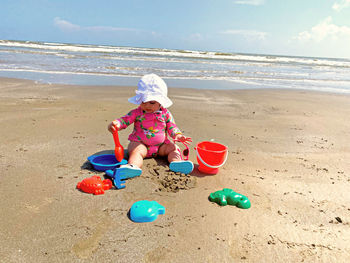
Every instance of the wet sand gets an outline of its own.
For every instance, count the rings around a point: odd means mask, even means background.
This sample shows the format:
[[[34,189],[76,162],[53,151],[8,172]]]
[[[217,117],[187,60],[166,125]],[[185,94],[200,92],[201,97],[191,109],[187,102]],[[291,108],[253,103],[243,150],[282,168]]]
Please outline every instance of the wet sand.
[[[169,172],[166,161],[160,159],[146,159],[141,177],[127,180],[125,189],[118,190],[114,188],[98,196],[84,193],[76,189],[76,184],[86,178],[96,174],[104,179],[104,172],[95,172],[85,158],[93,154],[112,153],[114,147],[113,138],[106,128],[109,122],[135,107],[126,100],[134,94],[135,87],[105,87],[50,85],[24,80],[1,78],[0,83],[0,187],[2,195],[0,202],[0,257],[3,262],[350,262],[350,256],[350,95],[323,93],[296,90],[243,90],[219,91],[169,88],[169,95],[175,104],[170,109],[180,129],[194,141],[190,149],[190,159],[197,164],[194,147],[199,142],[213,139],[228,146],[228,159],[217,175],[206,175],[199,172],[197,166],[189,178]],[[134,223],[127,216],[132,203],[140,200],[155,200],[166,208],[166,212],[152,223]],[[209,193],[228,187],[248,197],[252,205],[250,209],[240,209],[234,206],[220,206],[208,200]],[[128,135],[133,128],[120,132],[121,143],[126,147]]]

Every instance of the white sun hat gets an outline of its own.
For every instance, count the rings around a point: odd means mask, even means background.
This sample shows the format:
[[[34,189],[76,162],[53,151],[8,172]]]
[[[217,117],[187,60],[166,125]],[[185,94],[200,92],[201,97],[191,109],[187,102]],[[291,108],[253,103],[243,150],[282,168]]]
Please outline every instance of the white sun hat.
[[[142,77],[138,83],[138,89],[134,92],[137,92],[135,96],[128,99],[129,102],[139,105],[143,102],[156,101],[161,104],[164,108],[168,108],[172,105],[172,101],[167,97],[167,86],[163,79],[158,76],[159,75],[153,74],[147,74]]]

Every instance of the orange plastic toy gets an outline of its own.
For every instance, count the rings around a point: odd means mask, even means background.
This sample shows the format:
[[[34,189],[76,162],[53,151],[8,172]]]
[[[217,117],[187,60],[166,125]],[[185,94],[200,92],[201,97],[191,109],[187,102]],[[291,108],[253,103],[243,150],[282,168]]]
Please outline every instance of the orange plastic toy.
[[[115,156],[118,162],[121,162],[123,160],[124,156],[124,150],[121,144],[120,143],[119,139],[118,130],[116,130],[113,132],[113,136],[115,144]]]
[[[100,177],[96,175],[92,176],[83,180],[77,184],[77,189],[79,189],[84,192],[89,193],[96,195],[104,194],[105,190],[106,190],[110,189],[113,185],[111,180],[110,179],[106,179],[102,181]]]

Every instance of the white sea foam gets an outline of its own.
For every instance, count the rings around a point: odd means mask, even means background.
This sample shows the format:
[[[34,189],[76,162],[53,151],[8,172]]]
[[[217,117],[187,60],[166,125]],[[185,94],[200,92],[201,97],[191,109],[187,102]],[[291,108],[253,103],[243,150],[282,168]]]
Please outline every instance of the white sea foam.
[[[205,81],[215,81],[233,83],[235,87],[270,87],[333,90],[350,90],[350,60],[344,59],[311,58],[305,57],[273,56],[254,54],[242,54],[163,49],[72,44],[31,42],[0,40],[0,72],[28,72],[33,77],[35,73],[54,76],[72,75],[87,76],[91,77],[96,76],[102,81],[101,77],[107,78],[124,77],[138,77],[151,72],[158,74],[166,79],[190,81],[194,80]]]
[[[22,42],[16,41],[0,40],[0,46],[15,47],[36,49],[57,50],[69,52],[82,52],[103,53],[141,55],[146,55],[155,57],[159,56],[170,57],[191,58],[196,59],[207,59],[224,60],[243,61],[277,63],[292,63],[319,66],[327,66],[350,67],[350,60],[319,58],[294,57],[284,56],[261,55],[247,54],[240,54],[212,52],[206,52],[187,50],[156,49],[147,48],[127,47],[85,45],[79,44],[48,43],[32,42]]]

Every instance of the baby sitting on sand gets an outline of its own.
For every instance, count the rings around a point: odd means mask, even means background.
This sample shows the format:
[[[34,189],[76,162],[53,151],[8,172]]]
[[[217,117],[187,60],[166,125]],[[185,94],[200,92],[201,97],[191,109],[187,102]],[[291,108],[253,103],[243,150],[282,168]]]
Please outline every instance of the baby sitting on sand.
[[[149,74],[142,77],[138,83],[138,88],[136,91],[136,96],[129,98],[128,101],[139,106],[139,107],[130,111],[127,115],[115,120],[108,125],[108,130],[112,133],[116,130],[122,130],[134,122],[134,129],[128,138],[130,142],[128,146],[129,157],[128,164],[119,166],[116,172],[117,175],[125,175],[125,174],[137,176],[143,173],[141,169],[144,158],[159,156],[167,156],[170,170],[187,174],[192,172],[194,166],[191,161],[182,160],[180,149],[176,144],[168,139],[167,134],[174,140],[178,140],[186,144],[192,143],[192,139],[183,135],[176,125],[172,115],[167,108],[171,106],[172,102],[167,96],[167,86],[163,79],[154,74]]]

